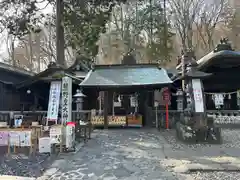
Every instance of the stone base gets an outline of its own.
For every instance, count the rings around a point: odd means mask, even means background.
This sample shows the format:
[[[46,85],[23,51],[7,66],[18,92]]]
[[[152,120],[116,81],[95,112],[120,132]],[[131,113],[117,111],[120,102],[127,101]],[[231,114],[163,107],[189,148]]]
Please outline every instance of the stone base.
[[[208,127],[208,133],[206,137],[206,141],[210,143],[219,144],[223,143],[222,142],[222,136],[221,129],[220,127],[216,127],[212,126],[214,127]]]
[[[222,142],[221,128],[217,127],[206,127],[199,129],[195,129],[190,126],[182,124],[181,122],[177,122],[176,125],[176,135],[178,139],[184,142],[189,143],[208,143],[217,144],[221,144]]]

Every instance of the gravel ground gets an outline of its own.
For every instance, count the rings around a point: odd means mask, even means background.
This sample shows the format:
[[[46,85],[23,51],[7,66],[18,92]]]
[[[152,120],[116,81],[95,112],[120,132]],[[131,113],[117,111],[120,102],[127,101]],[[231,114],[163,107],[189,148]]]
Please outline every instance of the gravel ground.
[[[49,166],[51,162],[49,156],[50,155],[42,154],[37,154],[33,156],[27,156],[22,154],[18,154],[14,155],[12,154],[10,155],[2,155],[0,158],[0,175],[9,175],[18,176],[33,177],[37,177],[41,175],[43,170]]]
[[[207,147],[226,148],[232,147],[236,148],[240,148],[240,129],[222,129],[223,142],[221,145],[205,144],[185,144],[177,140],[175,134],[175,130],[164,131],[160,132],[165,138],[169,144],[171,144],[172,149],[177,150],[185,150],[186,148],[191,150],[196,149]]]
[[[203,173],[197,172],[199,173],[194,173],[190,175],[194,180],[239,180],[240,178],[240,173],[236,172],[219,172]]]
[[[232,157],[240,157],[240,130],[238,129],[224,129],[222,130],[223,140],[223,144],[219,145],[205,144],[185,144],[177,140],[176,141],[175,131],[173,130],[160,132],[160,134],[162,134],[173,150],[174,151],[184,151],[189,154],[193,152],[196,153],[200,153],[204,152],[205,148],[207,150],[212,149],[213,153],[209,154],[206,153],[206,156],[211,158],[211,156],[214,157],[220,157],[225,156]],[[209,179],[214,180],[239,180],[240,178],[240,172],[227,172],[223,171],[225,172],[197,172],[185,175],[190,179],[199,180],[205,180]],[[232,154],[232,152],[227,153],[232,149],[234,149],[234,156],[232,156],[228,154]],[[215,151],[216,149],[216,153],[214,153],[214,149]],[[220,153],[222,150],[222,154]]]

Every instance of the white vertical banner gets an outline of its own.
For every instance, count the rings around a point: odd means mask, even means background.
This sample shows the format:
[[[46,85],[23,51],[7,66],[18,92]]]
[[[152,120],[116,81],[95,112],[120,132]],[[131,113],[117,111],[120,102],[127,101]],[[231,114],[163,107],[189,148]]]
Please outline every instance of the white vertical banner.
[[[192,82],[193,93],[194,97],[195,107],[195,112],[204,112],[203,94],[202,89],[202,85],[200,79],[193,79]]]
[[[47,123],[48,125],[48,121],[55,121],[56,125],[57,123],[58,115],[60,99],[61,85],[61,81],[53,81],[52,83],[51,81],[49,96],[48,110],[47,115]]]
[[[75,143],[75,126],[71,125],[67,125],[66,128],[66,148],[69,148],[70,149],[74,147]]]
[[[72,120],[72,79],[70,77],[66,77],[66,76],[62,78],[62,100],[61,104],[62,114],[62,124],[73,121]]]

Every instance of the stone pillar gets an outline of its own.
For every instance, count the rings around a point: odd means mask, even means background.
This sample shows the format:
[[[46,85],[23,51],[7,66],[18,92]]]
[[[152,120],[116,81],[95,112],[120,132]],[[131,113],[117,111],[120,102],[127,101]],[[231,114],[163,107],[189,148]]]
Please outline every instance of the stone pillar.
[[[178,111],[182,112],[184,107],[183,102],[184,101],[183,92],[181,89],[178,89],[176,94],[177,96],[177,111]]]

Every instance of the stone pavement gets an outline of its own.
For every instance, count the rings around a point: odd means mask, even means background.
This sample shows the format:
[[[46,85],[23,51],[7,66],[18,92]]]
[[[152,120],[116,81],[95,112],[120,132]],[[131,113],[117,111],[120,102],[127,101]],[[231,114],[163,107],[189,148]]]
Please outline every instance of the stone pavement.
[[[52,167],[52,171],[56,171],[58,167],[58,172],[53,173],[50,177],[45,178],[49,180],[82,180],[80,179],[89,180],[145,180],[175,180],[179,179],[174,172],[169,172],[162,167],[160,163],[165,157],[163,149],[165,141],[162,137],[158,137],[159,133],[155,130],[137,129],[117,129],[113,130],[97,130],[98,135],[93,139],[88,142],[85,146],[76,153],[70,156],[63,157],[61,161],[61,158],[56,165]]]
[[[224,143],[222,145],[196,144],[188,145],[176,140],[174,130],[164,131],[159,132],[154,129],[111,129],[107,130],[96,130],[94,133],[96,136],[77,152],[72,154],[68,154],[57,160],[45,174],[45,178],[42,176],[41,180],[46,179],[51,180],[99,180],[112,180],[116,179],[123,180],[184,180],[204,180],[208,179],[217,180],[222,180],[226,179],[236,180],[240,180],[240,135],[239,130],[223,130]]]

